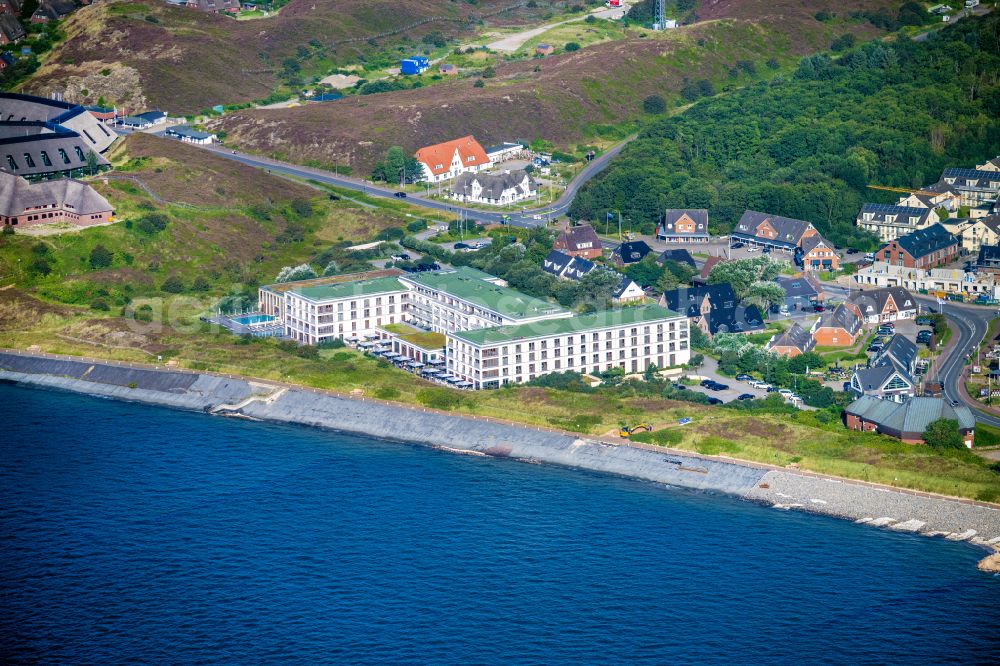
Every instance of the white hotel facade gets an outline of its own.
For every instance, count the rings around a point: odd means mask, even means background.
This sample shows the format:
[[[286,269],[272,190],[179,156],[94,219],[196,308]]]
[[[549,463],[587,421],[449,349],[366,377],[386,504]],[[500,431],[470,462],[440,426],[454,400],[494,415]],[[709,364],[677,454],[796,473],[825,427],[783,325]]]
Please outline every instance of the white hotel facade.
[[[565,309],[506,287],[502,280],[469,267],[320,286],[295,287],[284,291],[281,313],[287,337],[304,344],[316,344],[336,338],[358,338],[386,334],[382,326],[404,322],[423,330],[444,334],[447,371],[480,389],[524,382],[552,372],[596,373],[619,367],[630,373],[644,372],[651,364],[663,368],[687,363],[690,358],[688,319],[659,306],[638,306],[577,316]],[[261,289],[261,304],[275,296],[266,286]]]

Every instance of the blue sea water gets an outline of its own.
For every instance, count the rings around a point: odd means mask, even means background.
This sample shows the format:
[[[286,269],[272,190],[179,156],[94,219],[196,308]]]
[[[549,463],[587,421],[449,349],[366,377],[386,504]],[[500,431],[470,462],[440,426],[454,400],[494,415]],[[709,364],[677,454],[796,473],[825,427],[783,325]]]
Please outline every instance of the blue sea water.
[[[728,498],[573,470],[455,454],[323,431],[234,420],[0,384],[0,554],[0,655],[5,663],[451,663],[468,664],[647,663],[772,664],[998,663],[1000,659],[1000,579],[975,570],[982,551],[971,546],[872,529],[825,517],[783,512]]]

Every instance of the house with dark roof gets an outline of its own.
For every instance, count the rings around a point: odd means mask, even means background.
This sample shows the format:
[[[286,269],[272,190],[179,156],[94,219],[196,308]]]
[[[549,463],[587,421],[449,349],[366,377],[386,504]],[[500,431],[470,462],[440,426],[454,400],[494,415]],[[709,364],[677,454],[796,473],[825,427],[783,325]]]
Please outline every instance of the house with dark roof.
[[[823,270],[827,271],[839,269],[839,258],[833,246],[819,235],[820,234],[804,237],[800,245],[800,250],[796,255],[796,261],[805,271],[814,271]]]
[[[669,309],[683,314],[706,334],[712,336],[718,333],[748,333],[763,330],[763,318],[756,305],[743,306],[737,299],[731,285],[727,283],[719,284],[682,288],[665,292],[660,299],[660,304]]]
[[[156,110],[146,112],[132,116],[128,116],[120,119],[121,125],[126,128],[136,130],[145,129],[165,123],[167,118],[167,113]]]
[[[451,186],[449,196],[460,201],[491,205],[507,205],[535,197],[537,193],[537,184],[524,169],[497,173],[463,173],[458,175]]]
[[[884,287],[878,289],[853,293],[849,300],[858,310],[865,322],[874,324],[899,320],[915,318],[918,310],[917,302],[909,291],[901,287]]]
[[[811,334],[803,328],[796,321],[791,327],[779,334],[773,335],[766,348],[773,353],[789,358],[811,351],[815,346],[815,342]]]
[[[841,303],[831,311],[824,312],[814,324],[811,333],[817,346],[840,347],[846,347],[853,346],[863,332],[863,318],[855,305],[851,303]]]
[[[976,166],[976,170],[983,171],[1000,172],[1000,155],[984,163]]]
[[[543,261],[542,270],[561,279],[577,281],[594,270],[602,270],[611,271],[611,269],[594,263],[586,259],[572,256],[553,249]],[[645,298],[645,293],[639,285],[626,276],[620,275],[621,279],[612,295],[612,302],[619,304],[638,302]]]
[[[565,227],[556,238],[552,248],[570,255],[590,259],[602,257],[602,246],[601,241],[593,227],[587,224]]]
[[[850,404],[844,411],[845,426],[852,430],[881,433],[911,444],[922,444],[924,434],[931,423],[942,418],[956,421],[966,447],[971,448],[974,440],[975,419],[970,409],[964,405],[954,407],[943,398],[925,397],[916,397],[901,403],[892,402],[865,395]]]
[[[975,218],[949,218],[941,223],[946,230],[960,240],[960,251],[965,254],[977,254],[982,245],[995,245],[1000,244],[1000,216],[989,214]]]
[[[113,221],[113,209],[109,202],[85,182],[67,178],[33,183],[0,168],[0,225],[21,228],[57,222],[68,222],[77,226],[89,226]]]
[[[960,248],[959,240],[940,224],[935,224],[928,227],[914,231],[909,234],[890,241],[875,254],[877,261],[883,261],[892,265],[910,268],[927,269],[947,264],[955,260]]]
[[[916,383],[910,373],[890,359],[880,364],[869,367],[857,368],[852,376],[850,385],[853,392],[859,396],[870,396],[883,400],[901,402],[915,395]]]
[[[862,207],[856,219],[856,226],[877,235],[884,243],[908,234],[915,230],[923,228],[939,222],[939,217],[934,208],[929,206],[919,207],[900,205],[865,203]],[[909,195],[918,199],[915,203],[924,201],[918,194]],[[931,201],[932,195],[925,195],[927,201]]]
[[[658,260],[661,263],[668,261],[672,261],[690,266],[692,268],[697,268],[696,263],[689,251],[685,249],[668,249],[661,254]]]
[[[32,15],[30,19],[32,23],[44,23],[50,20],[58,20],[75,11],[76,7],[75,3],[71,0],[41,0],[37,9]]]
[[[915,343],[908,338],[898,333],[893,335],[883,349],[877,354],[872,363],[873,366],[882,364],[891,361],[911,375],[915,374],[918,356],[918,349]]]
[[[996,274],[1000,272],[1000,245],[983,245],[980,248],[976,264],[977,271],[983,271]]]
[[[663,218],[656,227],[656,238],[670,243],[708,243],[710,238],[708,228],[708,211],[704,209],[667,209]]]
[[[962,205],[975,206],[987,201],[996,200],[1000,194],[1000,172],[989,170],[983,170],[963,168],[945,168],[941,180],[945,183],[955,188],[959,193]]]
[[[806,221],[750,210],[746,210],[731,235],[732,241],[739,241],[751,246],[792,254],[800,248],[804,239],[819,234],[812,224]]]
[[[215,134],[203,132],[195,130],[188,126],[181,125],[168,128],[165,133],[165,136],[177,139],[183,142],[191,143],[201,145],[206,145],[214,143],[218,138]]]
[[[653,250],[643,241],[629,241],[621,244],[613,251],[611,258],[612,263],[618,266],[625,266],[637,263],[641,261]]]
[[[791,312],[801,310],[825,299],[825,295],[819,282],[811,273],[806,272],[797,277],[779,276],[775,281],[785,292],[784,306]]]
[[[0,45],[12,44],[18,42],[26,36],[26,30],[14,14],[4,13],[0,15]]]

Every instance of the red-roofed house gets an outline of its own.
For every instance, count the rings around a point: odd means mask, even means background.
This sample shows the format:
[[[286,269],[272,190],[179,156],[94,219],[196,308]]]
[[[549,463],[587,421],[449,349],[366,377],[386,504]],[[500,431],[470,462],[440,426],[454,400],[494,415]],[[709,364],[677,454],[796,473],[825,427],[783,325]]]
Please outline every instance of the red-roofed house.
[[[470,135],[462,138],[421,148],[415,154],[416,159],[424,166],[424,177],[427,182],[440,182],[452,179],[463,173],[475,173],[490,167],[491,163],[484,149],[474,137]]]

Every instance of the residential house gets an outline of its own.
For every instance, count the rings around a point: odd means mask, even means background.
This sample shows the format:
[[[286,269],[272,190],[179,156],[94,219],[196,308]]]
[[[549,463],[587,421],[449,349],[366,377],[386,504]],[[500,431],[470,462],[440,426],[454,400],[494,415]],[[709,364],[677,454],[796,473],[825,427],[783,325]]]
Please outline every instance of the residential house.
[[[965,254],[977,254],[981,245],[993,245],[1000,244],[1000,216],[989,215],[976,218],[949,218],[941,222],[948,232],[960,239],[960,251]]]
[[[725,257],[713,255],[708,257],[697,275],[692,278],[692,283],[696,285],[704,285],[708,283],[708,279],[713,268],[717,265],[726,261]]]
[[[221,13],[223,12],[233,14],[238,12],[241,7],[240,0],[187,0],[185,5],[189,8],[208,13]]]
[[[18,42],[26,36],[26,30],[20,22],[15,14],[5,14],[0,14],[0,45],[12,44]]]
[[[21,0],[0,0],[0,14],[7,14],[20,15],[22,4]]]
[[[852,294],[848,301],[855,305],[866,323],[875,324],[886,322],[915,318],[918,310],[917,302],[909,291],[901,287],[885,287],[867,291],[862,291]]]
[[[989,170],[984,170],[961,168],[945,168],[941,180],[954,188],[959,192],[961,205],[976,206],[987,201],[997,200],[1000,189],[1000,172]]]
[[[32,15],[30,19],[32,23],[45,23],[51,20],[59,20],[76,10],[76,4],[71,0],[41,0],[36,10]]]
[[[470,135],[458,139],[425,147],[418,150],[415,155],[417,161],[421,163],[424,171],[424,180],[431,182],[440,182],[452,179],[463,173],[476,173],[491,167],[491,162],[484,149],[474,137]]]
[[[522,143],[504,142],[504,143],[488,147],[485,150],[487,156],[492,164],[496,165],[505,161],[522,157],[526,155],[525,147]]]
[[[816,345],[827,347],[849,347],[855,345],[863,332],[863,319],[856,305],[852,303],[841,303],[835,309],[823,313],[813,326],[811,332]]]
[[[976,166],[976,170],[983,171],[1000,172],[1000,156],[998,156],[982,164]]]
[[[697,268],[696,262],[688,250],[684,249],[668,249],[661,254],[658,260],[662,263],[666,261],[673,261],[681,264],[685,264],[693,268]]]
[[[754,247],[759,247],[791,254],[800,249],[804,239],[819,233],[810,222],[755,211],[746,210],[731,235],[732,241],[738,241]]]
[[[68,222],[77,226],[90,226],[113,221],[113,209],[109,202],[86,183],[72,179],[49,180],[33,183],[0,168],[0,223],[5,227],[25,228],[55,222]]]
[[[545,43],[540,43],[536,46],[535,53],[537,55],[547,56],[554,53],[554,48],[551,44]]]
[[[800,248],[800,253],[797,260],[806,271],[816,271],[821,270],[830,271],[839,269],[839,258],[833,246],[817,234],[803,238]]]
[[[880,287],[901,287],[909,290],[941,295],[952,294],[975,298],[980,297],[993,299],[1000,298],[1000,289],[999,276],[990,271],[967,272],[961,269],[940,268],[922,270],[890,265],[880,261],[857,272],[854,276],[855,282],[862,285]]]
[[[157,110],[146,112],[132,116],[128,116],[120,119],[121,124],[125,129],[139,130],[146,129],[166,123],[167,113]]]
[[[931,423],[942,418],[957,421],[965,446],[971,449],[974,439],[975,419],[970,409],[964,405],[954,407],[944,398],[923,397],[915,398],[902,403],[887,401],[865,395],[852,403],[844,410],[845,426],[852,430],[882,433],[910,444],[919,444],[923,442],[924,434]]]
[[[592,227],[586,224],[565,227],[556,239],[552,248],[570,255],[587,259],[594,259],[602,256],[602,245],[600,239]]]
[[[818,302],[822,302],[825,297],[821,284],[811,273],[806,272],[797,277],[779,276],[775,281],[785,292],[784,306],[791,312],[802,310]]]
[[[995,274],[1000,274],[1000,245],[984,245],[980,247],[976,265],[977,272],[987,272]]]
[[[111,108],[100,106],[86,106],[85,109],[88,112],[98,120],[103,122],[112,121],[116,118],[116,112],[115,108]]]
[[[815,348],[815,342],[812,336],[796,322],[791,327],[779,334],[773,335],[766,348],[771,352],[784,357],[791,358],[810,351]]]
[[[951,213],[956,212],[960,207],[960,196],[957,190],[945,183],[938,183],[913,192],[899,199],[897,205],[903,207],[930,209],[944,209]]]
[[[763,330],[763,318],[756,305],[743,306],[739,303],[730,283],[719,284],[686,288],[681,288],[666,292],[661,296],[660,304],[669,309],[684,314],[709,337],[719,333],[747,333]]]
[[[611,269],[594,263],[580,257],[575,257],[557,250],[552,250],[543,262],[542,267],[543,271],[561,279],[577,281],[587,274],[595,270],[602,270],[611,271]],[[612,302],[616,304],[624,304],[644,301],[645,293],[639,285],[626,276],[620,275],[621,279],[612,295]]]
[[[449,196],[460,201],[491,205],[507,205],[535,197],[537,193],[537,184],[524,169],[499,173],[463,173],[458,175],[451,186]]]
[[[710,238],[708,228],[708,211],[704,209],[667,209],[663,218],[656,228],[656,238],[671,243],[708,243]]]
[[[612,263],[618,266],[625,266],[637,263],[641,261],[653,250],[643,241],[629,241],[621,244],[614,250],[611,259]]]
[[[448,63],[444,63],[439,66],[438,71],[439,74],[447,76],[457,75],[458,71],[457,67],[453,64]]]
[[[175,126],[166,130],[165,136],[178,139],[184,142],[202,145],[206,145],[214,143],[218,139],[215,134],[197,131],[187,126]]]
[[[871,365],[879,365],[891,361],[911,375],[916,373],[918,354],[917,345],[911,340],[897,332],[874,358]]]
[[[916,383],[910,374],[903,368],[890,360],[871,367],[857,368],[853,374],[850,382],[851,390],[858,396],[868,396],[888,401],[902,402],[908,398],[912,398],[916,391]]]
[[[934,208],[903,205],[896,205],[865,203],[857,216],[856,224],[859,228],[877,235],[881,241],[887,242],[908,234],[913,231],[927,227],[939,222],[939,217]],[[911,195],[915,200],[917,195]]]
[[[400,74],[405,75],[419,75],[426,71],[429,67],[429,62],[427,58],[423,56],[414,56],[400,61]]]
[[[923,269],[939,266],[949,263],[957,257],[959,249],[959,240],[951,234],[940,224],[935,224],[891,241],[875,253],[876,259],[892,265]]]

